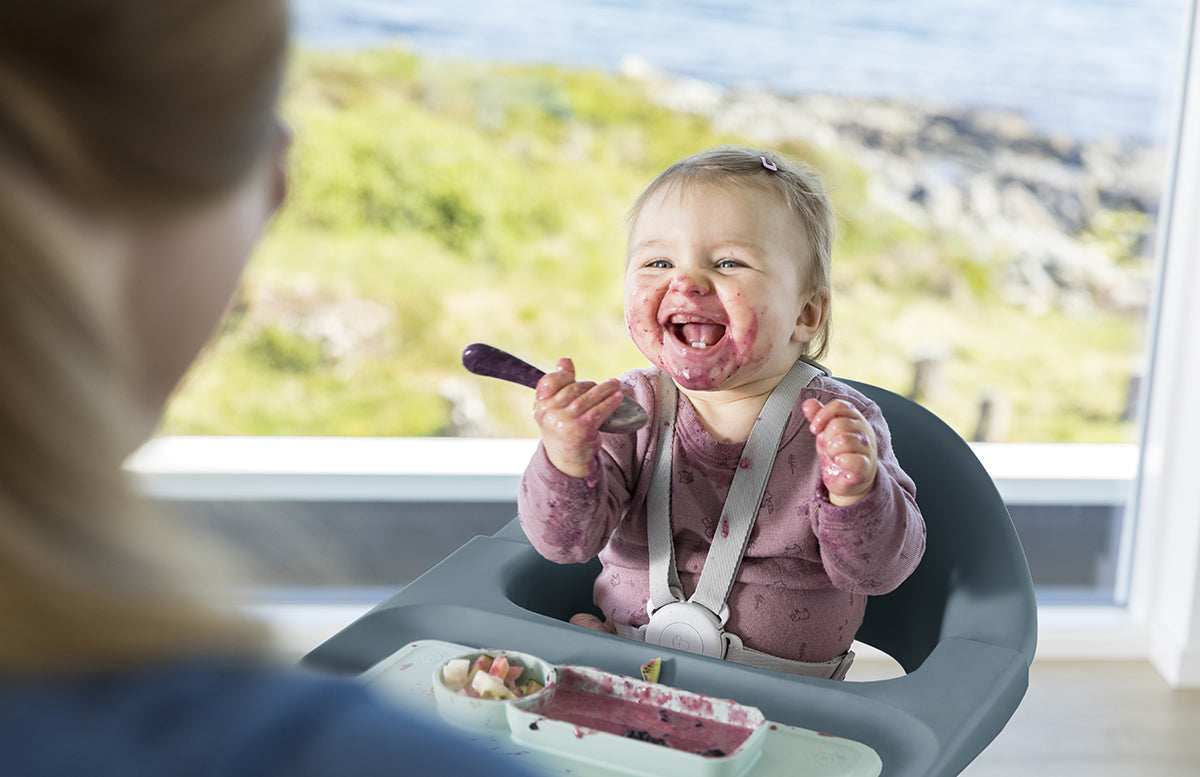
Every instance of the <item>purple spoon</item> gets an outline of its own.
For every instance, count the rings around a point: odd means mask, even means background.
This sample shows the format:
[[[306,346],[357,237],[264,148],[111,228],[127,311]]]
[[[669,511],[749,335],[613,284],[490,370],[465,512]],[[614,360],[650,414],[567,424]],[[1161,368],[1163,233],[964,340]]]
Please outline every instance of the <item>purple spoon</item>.
[[[462,354],[462,361],[465,368],[474,374],[508,381],[536,389],[537,382],[547,373],[507,352],[483,343],[476,343],[466,347]],[[601,431],[619,433],[632,433],[647,423],[648,416],[644,409],[629,397],[625,397],[622,403],[600,426]]]

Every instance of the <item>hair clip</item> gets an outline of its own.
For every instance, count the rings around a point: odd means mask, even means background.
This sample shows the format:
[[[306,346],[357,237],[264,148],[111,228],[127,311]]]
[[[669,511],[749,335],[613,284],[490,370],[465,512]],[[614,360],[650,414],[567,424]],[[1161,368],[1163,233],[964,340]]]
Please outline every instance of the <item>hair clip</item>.
[[[759,156],[763,166],[768,170],[775,172],[779,171],[778,170],[777,166],[772,162],[768,160],[765,156]]]

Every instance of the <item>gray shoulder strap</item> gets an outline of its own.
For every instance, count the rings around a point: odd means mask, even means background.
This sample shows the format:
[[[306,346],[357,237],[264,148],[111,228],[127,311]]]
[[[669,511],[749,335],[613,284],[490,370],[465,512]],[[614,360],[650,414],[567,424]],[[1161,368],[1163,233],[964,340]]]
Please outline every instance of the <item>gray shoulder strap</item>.
[[[677,401],[677,393],[673,381],[663,370],[658,373],[657,411],[654,422],[658,424],[656,448],[650,485],[647,496],[647,521],[649,564],[649,610],[654,610],[673,601],[683,601],[684,597],[676,569],[672,526],[670,519],[670,508],[672,469],[672,454]]]
[[[761,414],[754,425],[743,451],[742,464],[735,473],[697,588],[690,600],[702,605],[725,620],[723,610],[761,503],[783,432],[801,391],[818,375],[829,373],[818,365],[800,359],[769,396]],[[670,602],[684,600],[675,563],[673,533],[670,518],[671,469],[677,399],[674,384],[665,373],[660,373],[657,421],[660,427],[648,500],[648,534],[650,561],[650,607],[652,611]]]

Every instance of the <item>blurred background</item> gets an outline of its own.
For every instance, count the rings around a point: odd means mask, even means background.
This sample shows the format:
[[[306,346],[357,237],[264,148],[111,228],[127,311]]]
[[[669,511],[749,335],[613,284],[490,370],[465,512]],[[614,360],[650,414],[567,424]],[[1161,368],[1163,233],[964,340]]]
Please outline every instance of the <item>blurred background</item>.
[[[621,313],[625,214],[639,192],[666,164],[725,141],[770,146],[808,161],[824,173],[841,219],[834,259],[833,339],[826,362],[835,374],[884,386],[926,404],[973,444],[997,477],[1026,546],[1043,602],[1122,602],[1133,528],[1124,516],[1134,481],[1156,274],[1156,224],[1167,177],[1190,3],[1185,0],[952,0],[789,2],[560,0],[399,2],[383,0],[294,0],[298,37],[284,111],[295,132],[291,199],[260,251],[221,333],[170,406],[159,443],[181,442],[195,435],[383,438],[532,439],[529,390],[468,375],[458,356],[471,341],[490,341],[546,369],[569,354],[583,377],[602,379],[645,364],[625,333]],[[164,489],[157,494],[188,520],[232,537],[263,564],[267,596],[371,598],[404,584],[472,535],[492,532],[515,514],[515,494],[354,497],[264,489],[252,495]],[[518,474],[529,446],[517,446],[507,465]]]

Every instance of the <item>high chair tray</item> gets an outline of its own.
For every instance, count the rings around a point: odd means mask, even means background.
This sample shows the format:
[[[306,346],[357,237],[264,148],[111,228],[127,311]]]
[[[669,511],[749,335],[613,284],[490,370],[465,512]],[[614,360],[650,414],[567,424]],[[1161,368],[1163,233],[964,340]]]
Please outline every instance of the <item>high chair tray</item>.
[[[661,684],[752,706],[774,723],[834,735],[867,746],[877,754],[887,777],[947,777],[960,773],[977,749],[959,740],[961,730],[1000,730],[1025,688],[1029,665],[1023,653],[984,641],[957,636],[944,637],[920,665],[903,677],[867,682],[821,680],[737,664],[575,626],[567,620],[589,604],[600,563],[556,564],[542,557],[514,530],[474,539],[305,655],[300,664],[321,673],[361,676],[410,644],[427,640],[521,651],[556,665],[586,666],[627,677],[652,658],[663,658]],[[972,707],[965,701],[990,695],[1008,700],[998,711]]]
[[[882,763],[877,753],[865,744],[848,739],[823,734],[803,728],[768,721],[761,743],[761,754],[738,777],[772,777],[784,775],[806,777],[877,777],[882,772]],[[438,714],[432,687],[435,672],[441,661],[482,648],[438,640],[417,640],[406,645],[362,673],[361,680],[385,696],[405,706],[434,716]],[[661,758],[665,769],[669,765],[669,750],[655,746],[643,747],[647,760],[640,772],[588,760],[584,752],[573,753],[569,741],[565,749],[553,752],[541,752],[516,741],[507,726],[489,727],[468,726],[461,728],[467,736],[494,751],[515,758],[527,758],[550,774],[569,774],[573,777],[623,777],[635,773],[656,773],[655,759]],[[637,675],[639,667],[632,665],[629,676]],[[497,644],[486,648],[504,648]]]

